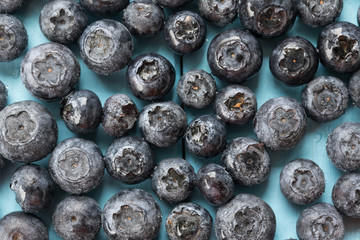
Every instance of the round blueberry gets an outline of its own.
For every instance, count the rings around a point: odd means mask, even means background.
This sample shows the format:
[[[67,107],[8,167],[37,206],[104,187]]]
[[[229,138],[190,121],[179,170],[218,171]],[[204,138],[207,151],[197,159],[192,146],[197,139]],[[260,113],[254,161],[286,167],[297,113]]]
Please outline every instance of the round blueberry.
[[[187,3],[193,1],[191,0],[155,0],[155,2],[156,2],[162,6],[164,7],[175,8],[180,7],[186,4]]]
[[[1,80],[0,82],[0,110],[2,110],[6,105],[7,104],[8,90],[7,88]]]
[[[11,14],[15,12],[24,6],[28,1],[29,0],[2,0],[4,1],[0,1],[0,13],[6,13]]]
[[[201,15],[205,18],[212,23],[221,27],[225,26],[233,22],[237,16],[238,14],[238,9],[239,1],[235,0],[198,0],[198,8]]]
[[[107,1],[101,0],[80,0],[80,2],[85,9],[93,13],[105,16],[117,13],[124,9],[129,3],[129,0],[105,0]]]
[[[352,101],[355,106],[360,108],[360,70],[358,70],[351,76],[348,89],[349,95]]]

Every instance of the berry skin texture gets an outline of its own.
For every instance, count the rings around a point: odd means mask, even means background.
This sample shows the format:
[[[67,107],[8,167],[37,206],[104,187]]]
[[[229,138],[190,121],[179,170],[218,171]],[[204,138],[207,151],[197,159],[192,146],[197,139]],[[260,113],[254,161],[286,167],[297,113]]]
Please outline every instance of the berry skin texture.
[[[272,150],[289,150],[299,143],[304,135],[307,124],[307,117],[304,108],[294,99],[287,97],[280,97],[276,98],[273,98],[264,103],[257,112],[254,119],[254,130],[256,135],[260,142],[264,143],[266,147],[270,148]]]
[[[344,238],[345,231],[342,217],[332,204],[325,203],[320,203],[311,206],[305,209],[300,215],[297,221],[296,228],[297,234],[300,240],[326,239],[336,240],[340,240]]]
[[[351,76],[348,89],[349,95],[352,101],[355,106],[360,108],[360,70],[358,70]]]
[[[270,206],[263,200],[251,194],[238,194],[228,203],[217,210],[215,221],[215,232],[217,239],[221,240],[250,239],[254,239],[270,240],[274,239],[276,228],[276,221],[274,213]]]
[[[216,1],[208,0],[198,0],[198,8],[201,15],[209,21],[214,24],[218,26],[223,27],[233,22],[237,16],[238,14],[238,9],[239,1],[231,0]]]
[[[189,202],[190,203],[182,203],[176,206],[169,214],[166,220],[166,225],[165,227],[170,240],[206,240],[210,239],[211,232],[212,226],[212,218],[208,211],[203,207],[197,204]]]
[[[126,67],[130,61],[133,53],[134,43],[131,34],[123,24],[114,20],[106,19],[99,20],[89,25],[84,31],[79,39],[80,53],[81,56],[88,68],[100,75],[108,75]]]
[[[81,5],[87,10],[92,13],[105,16],[117,13],[124,9],[129,4],[129,0],[109,0],[105,1],[101,0],[80,0]]]
[[[48,43],[42,44],[31,49],[25,56],[21,64],[21,79],[27,89],[31,94],[39,99],[46,101],[55,101],[69,94],[78,82],[80,77],[80,66],[76,57],[68,47],[57,43],[50,42]]]
[[[156,237],[161,226],[162,217],[160,207],[153,197],[148,193],[140,189],[125,189],[116,194],[108,200],[103,209],[102,216],[103,229],[106,235],[109,240],[132,240],[136,239],[147,240],[151,240]]]
[[[155,0],[155,2],[156,2],[162,6],[164,7],[175,8],[180,7],[186,4],[187,3],[191,2],[193,0]]]
[[[26,0],[15,0],[7,1],[9,0],[5,0],[0,2],[0,13],[11,14],[15,12],[24,6],[28,1]]]
[[[89,197],[85,196],[68,196],[59,203],[56,208],[53,214],[52,219],[54,225],[54,229],[58,236],[65,240],[89,240],[94,239],[96,235],[99,231],[101,227],[101,209],[99,205],[96,201]]]
[[[48,155],[53,150],[56,145],[58,136],[58,128],[55,119],[47,109],[42,105],[34,101],[22,101],[13,103],[4,108],[0,113],[0,126],[2,126],[0,133],[0,152],[2,156],[11,161],[27,163],[40,160]]]
[[[306,110],[307,116],[314,120],[318,122],[326,122],[331,121],[338,118],[344,114],[347,108],[348,104],[348,91],[346,86],[340,79],[330,76],[320,76],[309,82],[302,92],[302,104]]]
[[[6,106],[8,94],[8,90],[7,88],[1,80],[0,82],[0,110],[1,110]]]
[[[229,29],[220,33],[214,37],[209,46],[207,54],[207,60],[213,74],[222,80],[232,83],[240,83],[252,76],[260,70],[262,63],[263,55],[261,46],[254,36],[247,32],[237,29]]]

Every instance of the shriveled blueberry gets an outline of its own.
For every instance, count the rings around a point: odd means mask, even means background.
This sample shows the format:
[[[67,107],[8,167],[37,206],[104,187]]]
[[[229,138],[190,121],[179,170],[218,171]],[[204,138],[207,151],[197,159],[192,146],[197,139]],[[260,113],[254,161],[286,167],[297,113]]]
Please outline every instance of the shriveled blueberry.
[[[238,194],[228,203],[217,210],[215,221],[215,232],[216,236],[219,240],[238,239],[255,239],[270,240],[274,239],[276,228],[276,221],[274,213],[270,206],[263,200],[251,194]]]
[[[99,205],[96,201],[89,197],[85,196],[68,196],[59,203],[56,208],[52,216],[53,226],[54,224],[54,229],[58,236],[65,240],[89,240],[94,239],[96,235],[99,231],[101,227],[101,209]]]
[[[25,56],[21,64],[21,77],[22,81],[29,92],[36,97],[42,100],[49,101],[54,101],[66,96],[70,93],[78,82],[80,77],[80,66],[77,59],[70,49],[63,45],[51,42],[42,44],[31,49]]]
[[[311,206],[303,210],[297,221],[296,228],[297,234],[300,240],[326,239],[333,240],[340,240],[344,238],[345,230],[342,216],[338,212],[331,204],[325,203],[320,203]]]
[[[133,184],[141,182],[150,177],[153,172],[155,166],[155,162],[154,153],[149,144],[141,138],[138,137],[128,136],[117,139],[111,144],[106,153],[105,158],[106,169],[111,176],[125,183],[129,184]]]
[[[190,203],[182,203],[176,206],[172,210],[169,214],[166,220],[166,230],[170,240],[206,240],[210,239],[211,232],[212,226],[212,218],[208,211],[203,207],[197,204],[189,202]]]
[[[233,180],[230,175],[225,169],[225,168],[217,164],[213,163],[209,163],[201,167],[198,171],[196,177],[196,184],[205,199],[211,204],[216,206],[220,206],[226,203],[233,197],[234,193],[234,184]]]
[[[200,14],[209,21],[214,24],[222,27],[227,25],[233,22],[237,16],[238,14],[238,9],[239,1],[235,0],[198,0],[198,6]]]
[[[231,29],[229,30],[225,30],[214,37],[209,46],[207,54],[207,60],[213,74],[222,80],[234,83],[241,83],[259,71],[261,67],[263,58],[262,49],[258,41],[250,33],[237,29]]]
[[[33,164],[28,164],[20,167],[16,170],[12,177],[10,181],[10,186],[11,190],[15,193],[17,203],[19,204],[24,212],[31,213],[37,213],[42,211],[48,208],[51,204],[53,200],[54,196],[55,188],[55,184],[49,173],[47,169]]]
[[[179,105],[174,102],[169,101],[167,102],[163,102],[153,103],[148,105],[144,107],[140,114],[139,119],[139,128],[142,134],[146,141],[158,147],[166,147],[178,141],[183,135],[186,129],[187,125],[187,117],[185,112]]]
[[[351,76],[348,89],[349,95],[352,101],[355,106],[360,108],[360,70],[358,70]]]
[[[155,2],[156,2],[162,6],[164,7],[175,8],[185,5],[187,3],[193,1],[191,0],[155,0]]]
[[[288,85],[293,86],[298,86],[308,82],[312,80],[318,68],[319,61],[319,57],[316,49],[309,41],[304,38],[296,36],[298,37],[291,37],[287,38],[282,41],[273,49],[269,59],[269,63],[270,69],[273,75],[278,79]]]
[[[125,189],[116,194],[108,200],[103,209],[102,216],[103,229],[106,235],[109,240],[132,240],[134,239],[151,240],[155,238],[161,226],[162,216],[160,207],[153,197],[148,193],[140,189]]]
[[[237,183],[244,186],[251,186],[259,184],[263,182],[267,179],[270,172],[270,158],[263,144],[251,138],[245,137],[240,137],[232,140],[232,141],[223,152],[221,159],[226,169]]]
[[[118,71],[126,67],[130,61],[133,53],[134,46],[132,36],[125,26],[115,20],[103,19],[104,20],[99,20],[89,25],[84,31],[79,39],[80,53],[81,56],[88,68],[98,74],[105,75]]]
[[[134,102],[127,95],[123,94],[115,94],[107,99],[104,105],[103,110],[103,115],[102,124],[105,132],[111,136],[116,137],[120,137],[127,133],[131,129],[133,128],[139,116],[139,112]]]
[[[26,0],[2,0],[4,1],[0,1],[0,13],[6,13],[10,14],[15,12],[24,6],[28,1]]]
[[[85,9],[93,13],[106,16],[108,15],[117,13],[124,9],[129,3],[129,0],[80,0],[80,2]]]
[[[59,143],[51,154],[49,161],[49,170],[52,177],[57,184],[66,192],[74,194],[82,194],[93,190],[102,180],[105,167],[101,151],[98,146],[94,143],[92,141],[80,138],[69,138]]]
[[[162,160],[156,168],[152,176],[152,187],[155,192],[160,199],[168,201],[170,203],[175,203],[184,201],[191,193],[195,185],[195,179],[196,177],[194,168],[185,160],[180,158],[171,158]]]
[[[28,42],[28,38],[26,30],[22,23],[14,16],[7,14],[0,14],[0,62],[8,62],[13,60],[19,57],[26,47]],[[0,1],[0,13],[1,11],[1,7],[2,3],[8,1]],[[14,2],[13,0],[8,2]]]
[[[55,119],[45,107],[39,103],[30,100],[26,101],[16,102],[9,105],[0,112],[0,124],[1,128],[0,135],[0,154],[7,159],[12,161],[29,163],[30,162],[37,161],[45,157],[53,150],[57,143],[58,131],[57,125]]]
[[[0,110],[1,110],[6,106],[8,94],[8,90],[7,88],[1,80],[0,82]]]
[[[237,85],[229,85],[221,90],[216,96],[215,103],[214,107],[215,113],[224,123],[234,125],[243,125],[250,121],[254,116],[256,112],[257,108],[257,102],[256,97],[253,91],[245,86]]]

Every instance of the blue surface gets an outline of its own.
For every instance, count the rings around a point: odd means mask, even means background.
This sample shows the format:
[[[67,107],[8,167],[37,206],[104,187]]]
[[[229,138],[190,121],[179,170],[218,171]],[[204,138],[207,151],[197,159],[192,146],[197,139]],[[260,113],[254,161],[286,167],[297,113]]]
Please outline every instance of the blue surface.
[[[296,158],[307,158],[316,162],[324,170],[326,181],[326,191],[317,202],[326,202],[331,203],[331,192],[333,184],[343,173],[335,168],[330,162],[326,154],[325,145],[328,134],[337,126],[346,121],[359,121],[360,110],[349,103],[349,107],[342,117],[330,123],[317,123],[309,120],[305,137],[294,149],[282,152],[270,152],[272,166],[270,175],[267,181],[256,187],[247,188],[236,186],[236,193],[251,193],[260,197],[268,203],[275,212],[277,223],[276,235],[275,239],[283,240],[291,238],[297,239],[295,227],[297,218],[305,207],[292,204],[286,200],[280,192],[279,183],[279,174],[283,166],[288,162]],[[259,107],[270,98],[281,96],[290,96],[300,101],[301,87],[294,88],[286,86],[274,78],[269,70],[268,60],[271,52],[276,43],[289,36],[299,35],[306,38],[316,45],[317,37],[321,29],[311,29],[297,19],[293,28],[284,36],[270,40],[259,40],[263,48],[264,56],[263,66],[258,74],[243,84],[256,92]],[[166,56],[176,69],[178,81],[181,73],[196,68],[201,68],[210,72],[206,59],[206,52],[209,44],[213,37],[224,29],[216,27],[207,22],[208,30],[207,40],[202,48],[195,53],[184,57],[182,66],[180,57],[171,52],[165,45],[162,35],[146,39],[135,38],[135,49],[134,56],[148,52],[155,52]],[[78,58],[81,65],[81,75],[79,89],[89,89],[97,93],[102,103],[113,94],[120,93],[128,94],[136,103],[140,111],[147,102],[136,99],[130,92],[125,81],[125,69],[110,76],[100,76],[90,71],[79,56],[79,50],[77,45],[71,45],[70,47]],[[59,128],[59,142],[75,135],[65,127],[59,115],[60,104],[56,102],[52,103],[41,102],[30,95],[21,82],[19,71],[24,53],[21,57],[9,63],[0,63],[0,78],[9,89],[9,95],[8,104],[18,101],[31,99],[42,103],[51,110],[57,121]],[[97,200],[102,208],[110,197],[122,189],[139,187],[150,192],[161,206],[163,217],[163,224],[158,239],[168,239],[164,227],[165,220],[169,212],[174,206],[160,201],[155,195],[151,188],[150,179],[137,185],[127,185],[111,178],[106,171],[103,183],[87,195]],[[41,32],[38,23],[38,17],[42,7],[47,1],[43,0],[31,0],[26,6],[14,15],[23,22],[28,32],[29,43],[26,51],[35,46],[48,41]],[[15,170],[21,164],[13,164],[1,172],[0,179],[0,218],[9,212],[22,210],[15,201],[15,197],[9,186],[9,180]],[[38,214],[49,228],[50,239],[61,239],[54,233],[51,221],[51,215],[57,203],[67,195],[59,188],[56,194],[56,200],[46,212]],[[158,162],[167,157],[182,157],[182,141],[179,142],[165,149],[155,148],[156,160]],[[356,24],[356,13],[359,6],[358,1],[344,0],[344,8],[339,20],[352,22]],[[345,239],[352,240],[360,239],[360,219],[344,218],[346,230]],[[106,135],[100,125],[96,132],[86,137],[96,142],[105,154],[108,147],[114,139]],[[234,138],[242,136],[255,137],[251,123],[241,127],[228,127],[228,141]],[[204,164],[210,162],[220,163],[220,156],[206,160],[195,157],[186,151],[186,158],[197,170]],[[206,203],[202,198],[198,190],[194,190],[190,200],[206,207],[215,219],[216,208]],[[212,106],[202,110],[193,110],[186,108],[189,123],[194,117],[213,113]],[[349,75],[338,75],[328,71],[320,66],[316,75],[334,75],[348,83]],[[175,88],[164,98],[179,103]],[[237,18],[234,23],[226,28],[242,28]],[[228,85],[216,78],[218,89]],[[183,8],[196,10],[196,1]],[[48,157],[36,163],[47,167]],[[90,23],[101,18],[89,15]],[[141,136],[137,128],[132,130],[131,134]],[[106,239],[102,230],[96,239]],[[111,17],[116,20],[121,20],[121,14]],[[213,230],[211,240],[216,239]],[[168,9],[167,16],[171,13]]]

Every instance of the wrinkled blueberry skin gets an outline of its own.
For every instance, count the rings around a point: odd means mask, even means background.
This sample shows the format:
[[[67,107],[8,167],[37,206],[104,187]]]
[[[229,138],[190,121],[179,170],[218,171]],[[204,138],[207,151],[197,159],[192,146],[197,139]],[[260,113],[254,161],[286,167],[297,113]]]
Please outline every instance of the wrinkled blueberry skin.
[[[333,205],[326,203],[320,203],[311,206],[305,209],[300,215],[297,221],[296,228],[297,234],[300,240],[326,239],[336,240],[340,240],[344,238],[345,232],[343,220],[342,216],[339,213],[334,207]]]
[[[185,5],[187,3],[193,1],[191,0],[155,0],[155,2],[156,2],[162,6],[164,7],[175,8]]]
[[[0,35],[2,39],[0,43],[0,62],[9,62],[19,57],[26,47],[28,42],[27,32],[25,28],[21,22],[14,16],[7,14],[0,14]],[[1,11],[1,4],[6,1],[0,1],[0,13]]]
[[[24,212],[31,213],[38,213],[48,208],[51,204],[53,200],[54,196],[55,188],[55,184],[49,173],[47,169],[33,164],[28,164],[20,167],[16,170],[12,177],[10,181],[10,188],[15,194],[17,203],[19,204]]]
[[[137,0],[132,2],[123,10],[123,21],[125,26],[127,27],[131,34],[139,36],[153,36],[160,32],[163,27],[166,18],[163,9],[151,0]]]
[[[296,204],[302,205],[309,204],[319,199],[325,190],[325,181],[324,174],[321,168],[314,162],[310,160],[306,159],[295,159],[285,165],[280,174],[280,188],[282,193],[287,199]]]
[[[0,82],[0,110],[1,110],[5,107],[7,102],[8,92],[7,88],[1,80]]]
[[[276,221],[274,213],[270,206],[263,200],[251,194],[238,194],[228,203],[217,210],[215,221],[215,233],[218,240],[252,239],[273,240],[275,235],[276,227]]]
[[[348,172],[358,171],[360,168],[360,164],[359,160],[360,154],[360,123],[354,122],[345,122],[333,130],[328,137],[326,147],[327,154],[332,163],[339,169],[343,171],[350,171]]]
[[[93,13],[106,16],[107,15],[114,14],[119,12],[122,10],[129,4],[129,0],[80,0],[80,2],[85,9]]]
[[[234,183],[232,178],[229,173],[225,169],[225,168],[217,164],[209,163],[200,168],[197,173],[196,178],[196,184],[202,195],[209,203],[215,206],[219,206],[223,205],[229,201],[233,197],[234,193]]]
[[[99,231],[101,227],[101,209],[99,205],[96,201],[89,197],[85,196],[68,196],[59,203],[56,208],[53,214],[52,218],[54,229],[58,236],[65,240],[89,240],[94,239],[96,235]]]
[[[199,157],[208,158],[214,157],[224,150],[226,146],[226,128],[224,124],[219,120],[215,117],[210,115],[204,115],[191,121],[186,130],[185,135],[184,133],[186,146],[191,153]]]
[[[0,13],[6,13],[11,14],[15,12],[24,6],[28,1],[26,0],[5,0],[0,2]]]
[[[251,138],[245,137],[240,137],[232,140],[232,141],[227,147],[224,151],[222,155],[221,160],[227,170],[236,182],[243,186],[250,186],[257,185],[263,182],[267,179],[270,172],[270,157],[265,148],[263,144]]]
[[[262,63],[263,55],[261,46],[254,36],[247,32],[237,29],[232,29],[226,30],[214,37],[209,46],[207,54],[207,60],[213,74],[222,80],[232,83],[240,83],[252,76],[260,70]]]
[[[338,118],[344,114],[348,106],[348,91],[346,86],[340,79],[330,76],[319,76],[307,84],[307,86],[303,89],[302,94],[302,104],[306,110],[307,116],[314,120],[318,122],[326,122],[331,121]]]
[[[111,176],[127,184],[134,184],[139,183],[145,180],[150,177],[153,172],[155,165],[155,160],[154,153],[149,144],[141,138],[132,136],[125,136],[117,139],[111,144],[106,153],[105,158],[106,169]]]
[[[314,28],[317,27],[321,27],[329,24],[335,21],[335,19],[339,17],[343,8],[343,0],[317,1],[319,0],[299,0],[297,4],[297,8],[299,16],[303,21],[307,25]]]
[[[47,228],[41,220],[34,215],[22,212],[13,212],[6,215],[0,219],[0,235],[3,240],[18,240],[16,239],[23,240],[21,239],[28,240],[49,240],[49,237]]]
[[[49,161],[49,170],[52,177],[57,184],[66,192],[79,195],[93,190],[102,180],[105,166],[101,151],[98,146],[94,143],[92,141],[80,138],[69,138],[59,143],[51,154]]]
[[[154,53],[146,53],[138,56],[132,60],[127,70],[126,75],[126,79],[129,87],[132,93],[138,98],[143,100],[152,101],[159,100],[169,93],[173,86],[175,81],[175,69],[171,63],[164,57],[158,54]]]
[[[9,160],[19,162],[27,163],[37,161],[45,157],[53,150],[56,145],[58,136],[58,128],[55,119],[47,109],[39,103],[32,101],[22,101],[13,103],[4,108],[0,113],[0,126],[2,126],[0,133],[0,152],[2,156]]]
[[[282,41],[273,49],[269,59],[269,63],[270,69],[273,75],[279,80],[290,86],[299,86],[312,80],[318,68],[319,60],[318,54],[316,49],[309,41],[304,38],[296,36],[298,37],[291,37],[287,38]]]
[[[174,207],[167,217],[165,227],[170,240],[206,240],[210,239],[211,232],[212,226],[212,218],[208,211],[203,207],[197,204],[189,202],[187,203],[182,203]]]
[[[360,70],[357,70],[351,77],[349,83],[348,89],[349,95],[352,101],[355,106],[360,108]]]
[[[79,38],[80,54],[88,68],[100,75],[108,75],[126,67],[130,61],[133,53],[134,43],[131,34],[123,24],[114,20],[106,19],[99,20],[91,24],[87,27]]]
[[[215,113],[224,123],[232,125],[243,125],[250,121],[254,116],[257,110],[257,102],[256,97],[253,91],[248,88],[244,86],[238,85],[229,85],[221,90],[216,96],[214,108]]]
[[[109,240],[133,240],[135,239],[150,240],[155,238],[161,226],[162,216],[160,207],[153,197],[148,193],[140,189],[125,189],[116,194],[108,200],[103,209],[102,216],[103,229],[106,235]]]
[[[239,1],[235,0],[198,0],[198,8],[201,15],[202,16],[212,23],[218,26],[222,27],[227,25],[233,22],[237,16],[238,15],[238,11]]]
[[[161,200],[165,200],[170,203],[176,203],[184,201],[191,193],[195,185],[195,181],[196,177],[194,168],[185,160],[180,158],[170,158],[164,160],[160,162],[158,166],[156,167],[152,176],[152,187],[157,195]]]
[[[48,43],[42,44],[31,49],[25,56],[21,64],[21,79],[28,91],[34,96],[45,101],[55,101],[69,94],[79,81],[80,75],[80,66],[76,57],[68,47],[57,43],[50,42]]]
[[[304,135],[307,124],[307,117],[304,108],[294,99],[287,97],[279,97],[277,98],[273,98],[264,103],[257,112],[254,119],[254,130],[257,137],[267,147],[273,150],[289,150],[299,143]]]
[[[260,0],[242,0],[239,5],[239,14],[240,20],[245,29],[249,30],[250,32],[259,37],[266,38],[271,38],[276,37],[282,35],[289,30],[292,26],[296,18],[297,13],[296,6],[296,1],[292,0],[270,0],[266,1]]]
[[[347,22],[335,22],[325,27],[320,34],[317,43],[317,47],[319,51],[319,55],[321,63],[327,68],[337,73],[352,73],[360,68],[360,31],[359,27],[351,23]]]
[[[139,128],[145,140],[150,143],[158,147],[166,147],[178,141],[183,135],[186,129],[187,125],[187,117],[185,112],[179,105],[174,102],[169,101],[167,102],[163,102],[153,103],[148,105],[144,107],[140,114],[138,124],[139,124]]]
[[[56,42],[63,44],[68,44],[76,42],[81,35],[83,31],[87,25],[87,17],[81,5],[71,0],[62,0],[60,1],[52,1],[45,4],[40,13],[39,22],[41,30],[45,36],[47,38],[51,41]]]

